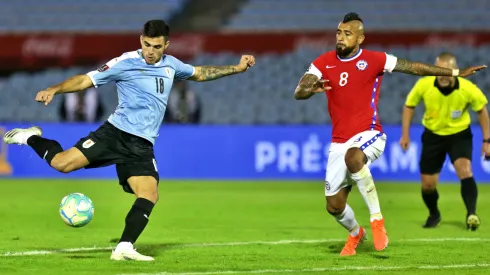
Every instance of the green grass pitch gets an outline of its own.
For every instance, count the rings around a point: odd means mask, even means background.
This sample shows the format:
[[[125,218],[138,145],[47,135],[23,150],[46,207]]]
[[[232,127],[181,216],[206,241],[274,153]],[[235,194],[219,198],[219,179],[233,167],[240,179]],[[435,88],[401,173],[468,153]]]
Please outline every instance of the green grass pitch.
[[[348,235],[325,210],[323,182],[270,181],[248,182],[160,181],[160,201],[155,208],[145,231],[136,244],[137,251],[156,257],[156,261],[151,263],[110,261],[110,248],[114,246],[122,231],[125,217],[134,200],[133,196],[123,192],[116,180],[104,181],[80,180],[23,180],[1,179],[0,184],[0,274],[109,274],[154,274],[197,275],[220,274],[431,274],[490,274],[490,202],[490,185],[479,184],[478,213],[483,224],[477,232],[468,232],[464,224],[465,212],[458,184],[443,184],[439,186],[442,223],[437,229],[423,229],[421,226],[428,215],[420,196],[419,183],[394,184],[390,183],[377,183],[378,191],[390,241],[389,247],[383,252],[375,251],[372,244],[368,211],[355,187],[348,203],[353,207],[359,223],[368,228],[369,240],[358,248],[358,255],[345,258],[338,255]],[[64,224],[58,214],[58,206],[63,196],[72,192],[80,192],[89,196],[95,204],[95,215],[91,223],[82,228],[72,228]]]

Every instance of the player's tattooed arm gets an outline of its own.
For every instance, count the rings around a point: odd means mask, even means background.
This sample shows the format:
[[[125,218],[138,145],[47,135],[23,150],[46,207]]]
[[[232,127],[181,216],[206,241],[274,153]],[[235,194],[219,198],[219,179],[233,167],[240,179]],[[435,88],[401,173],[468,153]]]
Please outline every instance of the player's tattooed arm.
[[[412,62],[404,59],[398,58],[397,63],[393,71],[398,72],[415,75],[424,76],[455,76],[466,77],[475,73],[480,70],[484,69],[488,66],[475,66],[466,68],[462,70],[445,68],[420,62]]]
[[[219,78],[239,73],[247,71],[250,67],[254,66],[255,62],[255,57],[251,55],[243,55],[240,60],[239,64],[235,65],[225,66],[199,66],[195,67],[195,71],[194,75],[189,78],[189,80],[200,81],[209,81],[219,79]]]
[[[404,59],[398,58],[397,63],[393,71],[400,72],[408,74],[423,76],[436,76],[434,75],[441,76],[452,76],[453,70],[448,68],[444,68],[433,65],[417,62],[412,62]]]
[[[329,87],[325,87],[324,84],[325,83],[329,81],[325,80],[320,80],[316,75],[310,74],[305,74],[300,80],[298,85],[295,90],[294,95],[296,100],[302,100],[307,99],[314,95],[316,93],[324,92],[329,89],[331,88]]]
[[[237,66],[199,66],[195,67],[195,72],[193,76],[189,78],[190,80],[199,81],[209,81],[218,79],[222,77],[239,73]]]
[[[305,74],[300,80],[298,85],[295,90],[294,95],[297,100],[307,99],[314,95],[313,88],[313,87],[318,80],[318,77],[312,74]]]

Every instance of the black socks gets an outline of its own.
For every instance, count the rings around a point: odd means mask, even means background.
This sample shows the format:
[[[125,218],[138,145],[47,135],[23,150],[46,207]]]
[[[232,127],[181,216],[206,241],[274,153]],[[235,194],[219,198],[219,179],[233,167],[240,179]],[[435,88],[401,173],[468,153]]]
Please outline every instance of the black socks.
[[[142,198],[137,198],[125,219],[125,228],[121,237],[120,242],[127,242],[134,243],[138,238],[141,234],[148,223],[150,214],[154,206],[154,203],[146,199]]]
[[[473,177],[469,177],[471,178],[466,178],[461,180],[461,195],[467,210],[467,215],[476,214],[476,206],[478,194],[477,186],[475,181]],[[429,209],[430,215],[436,217],[440,215],[437,207],[437,203],[439,196],[436,188],[433,190],[422,190],[422,197],[428,209]]]
[[[422,197],[424,201],[424,202],[429,210],[431,218],[432,217],[436,217],[440,216],[440,213],[437,206],[437,203],[439,196],[437,189],[433,189],[435,190],[422,190]]]
[[[473,177],[469,177],[471,178],[466,178],[461,180],[461,195],[462,197],[467,210],[467,215],[476,214],[476,205],[478,193],[476,183]]]
[[[43,138],[36,135],[33,135],[27,139],[27,144],[32,147],[35,151],[41,158],[45,159],[49,166],[51,162],[55,155],[63,151],[63,149],[60,144],[56,141]]]

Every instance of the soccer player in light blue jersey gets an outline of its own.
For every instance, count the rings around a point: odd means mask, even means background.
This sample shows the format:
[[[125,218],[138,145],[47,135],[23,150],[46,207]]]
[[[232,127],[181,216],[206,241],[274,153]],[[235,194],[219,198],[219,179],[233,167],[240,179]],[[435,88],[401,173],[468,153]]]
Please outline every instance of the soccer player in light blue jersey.
[[[41,137],[43,131],[37,126],[25,129],[13,129],[5,134],[4,141],[9,144],[29,145],[52,167],[60,172],[67,173],[83,168],[96,168],[115,164],[120,184],[125,192],[136,194],[136,199],[125,220],[125,227],[119,242],[111,256],[112,260],[154,261],[154,258],[137,253],[133,245],[146,226],[151,212],[158,199],[158,186],[159,178],[153,148],[165,111],[172,85],[174,80],[211,81],[227,76],[244,72],[256,63],[252,55],[243,55],[237,65],[223,66],[194,66],[187,64],[172,56],[164,54],[169,45],[169,28],[163,20],[151,20],[145,23],[140,37],[141,49],[125,53],[109,61],[97,70],[81,75],[77,75],[38,93],[35,100],[49,105],[55,95],[80,91],[93,87],[98,87],[112,81],[116,82],[119,101],[117,108],[107,121],[96,130],[78,141],[75,146],[65,151],[57,141]]]

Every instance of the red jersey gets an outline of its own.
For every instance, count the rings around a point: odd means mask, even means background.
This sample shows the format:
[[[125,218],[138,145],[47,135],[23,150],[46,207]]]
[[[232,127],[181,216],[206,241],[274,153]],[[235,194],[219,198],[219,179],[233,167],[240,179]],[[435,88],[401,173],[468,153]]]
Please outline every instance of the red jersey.
[[[345,142],[358,133],[368,130],[374,130],[383,131],[379,121],[378,108],[378,103],[383,74],[385,71],[392,72],[396,64],[397,58],[384,52],[371,51],[360,49],[356,55],[350,58],[344,59],[340,58],[335,51],[330,51],[325,53],[316,59],[311,65],[307,72],[315,75],[322,79],[329,80],[328,85],[333,88],[326,92],[328,103],[328,109],[332,122],[332,142],[336,142],[341,143]]]

